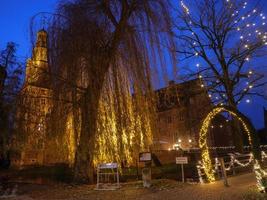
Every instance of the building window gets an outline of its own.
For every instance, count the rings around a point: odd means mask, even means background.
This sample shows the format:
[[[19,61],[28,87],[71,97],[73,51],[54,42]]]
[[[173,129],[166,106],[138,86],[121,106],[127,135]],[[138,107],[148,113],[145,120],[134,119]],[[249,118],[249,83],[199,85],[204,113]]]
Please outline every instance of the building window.
[[[41,99],[41,104],[44,105],[45,105],[45,99]]]
[[[167,119],[167,123],[172,123],[172,117],[170,115]]]

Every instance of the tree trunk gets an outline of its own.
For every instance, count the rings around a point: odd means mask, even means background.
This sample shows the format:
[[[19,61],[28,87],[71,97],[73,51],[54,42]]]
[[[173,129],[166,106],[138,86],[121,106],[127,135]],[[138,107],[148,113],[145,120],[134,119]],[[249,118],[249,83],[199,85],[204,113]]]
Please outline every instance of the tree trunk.
[[[244,144],[243,137],[244,139],[244,134],[242,130],[242,126],[239,121],[236,117],[233,117],[232,130],[233,137],[235,149],[239,152],[242,153],[244,149]],[[235,102],[233,97],[229,98],[230,101],[229,102],[230,107],[236,112],[238,111],[237,106]]]
[[[100,95],[100,91],[95,91],[89,90],[83,97],[82,101],[81,114],[81,131],[80,138],[78,146],[76,153],[74,167],[74,182],[88,182],[93,183],[94,179],[93,157],[92,157],[95,145],[95,137],[97,121],[97,112],[99,103]]]
[[[101,96],[102,88],[104,84],[106,74],[108,70],[109,63],[107,62],[102,64],[102,70],[96,71],[90,71],[89,75],[96,78],[90,79],[87,89],[81,99],[81,130],[80,137],[78,145],[76,152],[74,166],[74,182],[85,182],[94,183],[94,175],[93,156],[95,149],[95,143],[97,124],[98,114],[98,110]]]

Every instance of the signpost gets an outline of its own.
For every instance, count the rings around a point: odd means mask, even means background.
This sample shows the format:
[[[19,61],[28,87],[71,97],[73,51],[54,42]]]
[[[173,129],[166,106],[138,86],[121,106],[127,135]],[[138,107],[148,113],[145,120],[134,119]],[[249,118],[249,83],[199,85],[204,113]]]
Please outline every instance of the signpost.
[[[182,165],[187,164],[188,164],[188,157],[176,157],[176,164],[181,164],[181,166],[182,180],[183,184],[185,182],[184,177],[184,166]]]
[[[220,158],[219,160],[220,160],[222,175],[224,180],[224,184],[226,187],[230,187],[229,186],[227,178],[227,175],[225,167],[224,158]]]
[[[150,162],[152,160],[151,153],[149,152],[142,152],[144,153],[140,153],[139,156],[139,162]]]
[[[148,188],[150,187],[152,183],[151,178],[151,165],[152,157],[150,152],[144,152],[139,154],[139,162],[143,162],[145,163],[145,167],[142,170],[142,174],[143,186]]]
[[[99,164],[97,168],[97,185],[96,190],[114,190],[119,188],[120,187],[119,178],[119,167],[117,163],[101,163],[103,164]],[[116,184],[112,184],[108,183],[109,184],[100,183],[101,179],[103,179],[106,181],[104,182],[110,181],[110,176],[113,176],[115,183]]]

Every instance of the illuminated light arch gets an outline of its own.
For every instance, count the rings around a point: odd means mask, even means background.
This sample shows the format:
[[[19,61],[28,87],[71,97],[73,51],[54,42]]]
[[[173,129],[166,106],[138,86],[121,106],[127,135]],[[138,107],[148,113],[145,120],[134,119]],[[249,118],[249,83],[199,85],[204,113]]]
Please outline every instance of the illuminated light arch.
[[[201,153],[202,163],[208,182],[212,182],[215,181],[215,178],[212,167],[212,163],[211,161],[207,143],[207,137],[208,129],[210,125],[212,119],[217,115],[223,112],[227,112],[229,113],[240,121],[244,129],[248,136],[249,144],[252,148],[253,150],[253,154],[254,158],[258,158],[256,147],[256,139],[254,136],[255,130],[252,125],[250,121],[241,113],[237,111],[235,111],[231,108],[227,106],[219,106],[214,108],[213,108],[211,112],[207,115],[203,122],[202,126],[200,130],[199,147],[200,145]]]

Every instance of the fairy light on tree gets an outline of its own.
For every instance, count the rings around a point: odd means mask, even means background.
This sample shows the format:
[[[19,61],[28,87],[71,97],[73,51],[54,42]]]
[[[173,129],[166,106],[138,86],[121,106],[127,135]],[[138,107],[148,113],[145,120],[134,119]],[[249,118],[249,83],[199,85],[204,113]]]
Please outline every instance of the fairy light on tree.
[[[183,1],[181,0],[180,3],[183,8],[185,13],[188,14],[190,14],[189,8],[185,5]]]
[[[212,100],[216,105],[222,103],[231,107],[237,111],[239,102],[245,102],[248,96],[256,95],[264,98],[263,86],[267,84],[262,72],[263,68],[257,65],[257,60],[260,60],[266,53],[267,34],[266,19],[265,14],[261,12],[259,4],[254,5],[255,1],[245,1],[241,0],[233,1],[232,0],[226,1],[201,0],[196,3],[193,1],[183,1],[181,8],[181,12],[178,13],[177,28],[177,38],[179,46],[176,52],[180,55],[181,60],[190,60],[195,63],[199,63],[198,67],[190,69],[187,77],[191,78],[196,77],[200,78],[200,87],[204,85],[210,95]],[[236,143],[237,149],[242,149],[241,138],[236,134]],[[238,121],[235,126],[239,126]],[[250,83],[247,86],[246,82]]]

